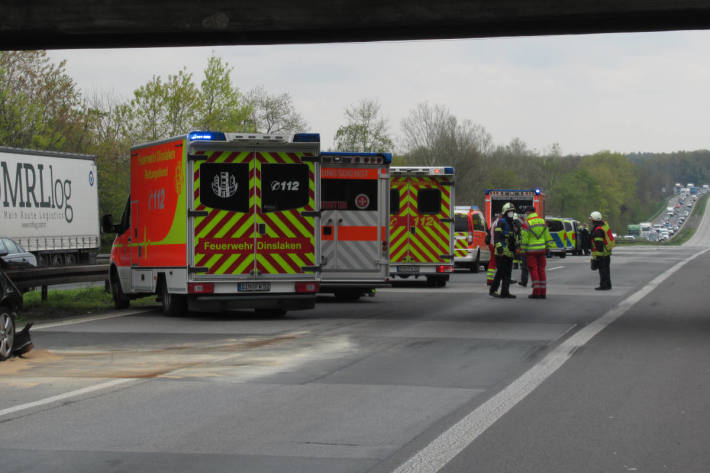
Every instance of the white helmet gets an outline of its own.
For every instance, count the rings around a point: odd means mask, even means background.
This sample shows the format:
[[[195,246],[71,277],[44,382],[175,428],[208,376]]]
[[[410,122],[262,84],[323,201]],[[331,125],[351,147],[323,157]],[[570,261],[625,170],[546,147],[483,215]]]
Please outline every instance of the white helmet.
[[[590,219],[593,221],[602,221],[603,219],[602,214],[598,211],[592,211],[590,215]]]
[[[513,204],[509,202],[505,204],[504,205],[502,209],[502,213],[506,213],[509,211],[515,211],[515,208]]]

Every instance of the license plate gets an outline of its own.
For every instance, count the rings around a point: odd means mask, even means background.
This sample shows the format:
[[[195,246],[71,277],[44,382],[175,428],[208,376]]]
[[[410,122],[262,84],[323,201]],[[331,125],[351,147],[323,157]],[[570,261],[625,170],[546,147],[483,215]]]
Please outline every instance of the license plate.
[[[271,287],[271,282],[244,282],[242,283],[238,283],[238,291],[243,292],[266,292],[270,291]]]
[[[418,273],[420,269],[419,266],[397,266],[397,271],[401,273]]]

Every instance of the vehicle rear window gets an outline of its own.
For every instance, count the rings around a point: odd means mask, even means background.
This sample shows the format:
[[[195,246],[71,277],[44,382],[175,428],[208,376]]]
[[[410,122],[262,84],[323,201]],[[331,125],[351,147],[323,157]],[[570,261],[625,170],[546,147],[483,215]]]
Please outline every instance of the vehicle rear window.
[[[4,239],[5,246],[9,253],[10,254],[16,254],[21,252],[18,248],[14,241],[9,239]]]
[[[565,221],[564,224],[565,231],[570,232],[574,231],[573,230],[573,227],[571,223]]]
[[[338,179],[322,179],[321,184],[321,210],[328,210],[377,211],[377,190],[378,180]]]
[[[562,222],[558,220],[546,220],[546,221],[549,231],[553,232],[562,231],[564,228]]]
[[[245,163],[202,163],[200,167],[200,200],[203,205],[210,208],[240,212],[249,212],[249,165]]]
[[[468,232],[468,216],[465,214],[456,214],[455,217],[455,232]]]
[[[417,206],[419,214],[430,214],[432,215],[439,214],[441,210],[441,191],[438,189],[433,189],[419,189],[417,197]]]
[[[309,202],[309,169],[307,164],[262,164],[261,168],[262,172],[262,211],[267,212],[281,211],[305,207]]]
[[[395,214],[399,213],[400,209],[400,194],[399,189],[390,189],[390,214]]]

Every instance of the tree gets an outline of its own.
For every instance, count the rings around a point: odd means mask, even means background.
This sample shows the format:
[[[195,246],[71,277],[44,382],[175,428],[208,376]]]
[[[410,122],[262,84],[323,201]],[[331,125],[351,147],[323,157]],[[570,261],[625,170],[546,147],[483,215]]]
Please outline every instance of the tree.
[[[393,142],[388,133],[386,120],[380,116],[380,104],[374,100],[363,99],[357,104],[345,109],[345,115],[348,121],[347,125],[340,126],[336,132],[335,138],[336,150],[341,151],[366,152],[391,152],[394,146]]]
[[[483,157],[491,152],[492,140],[490,135],[483,127],[468,120],[459,120],[444,106],[421,103],[402,121],[403,141],[407,163],[430,166],[454,166],[456,171],[457,191],[456,196],[457,202],[470,204],[480,199],[486,186],[481,176]]]
[[[276,95],[271,95],[262,87],[258,87],[249,91],[248,98],[248,103],[251,108],[249,122],[252,129],[265,134],[289,134],[306,130],[308,126],[306,122],[301,115],[297,113],[293,104],[291,96],[287,93]]]
[[[81,130],[81,124],[84,119],[82,105],[81,95],[73,80],[65,71],[65,60],[57,64],[52,64],[45,51],[20,51],[18,52],[0,52],[0,142],[9,146],[58,150],[63,150],[69,135],[75,130]]]
[[[238,88],[232,85],[231,78],[232,68],[220,58],[212,55],[209,59],[204,72],[204,78],[201,83],[199,108],[196,112],[196,128],[206,130],[241,131],[255,131],[254,125],[251,119],[254,110],[251,103],[240,92]]]

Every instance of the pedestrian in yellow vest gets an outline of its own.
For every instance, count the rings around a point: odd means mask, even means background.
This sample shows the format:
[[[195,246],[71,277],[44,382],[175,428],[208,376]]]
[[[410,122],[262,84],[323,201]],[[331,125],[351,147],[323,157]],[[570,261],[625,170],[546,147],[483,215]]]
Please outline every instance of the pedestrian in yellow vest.
[[[530,275],[533,292],[528,297],[532,299],[546,299],[546,253],[555,245],[544,219],[539,217],[537,213],[533,212],[529,214],[527,221],[527,228],[524,229],[521,238],[521,250],[525,255],[525,259]]]
[[[596,210],[590,213],[590,220],[592,224],[592,230],[591,234],[592,244],[592,264],[598,269],[600,278],[600,285],[594,289],[598,290],[608,290],[612,289],[610,274],[610,264],[611,256],[615,243],[610,227],[603,220],[602,214]]]

